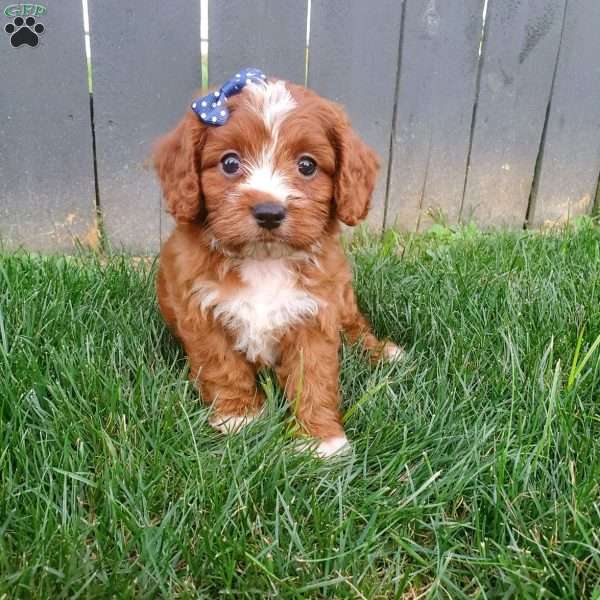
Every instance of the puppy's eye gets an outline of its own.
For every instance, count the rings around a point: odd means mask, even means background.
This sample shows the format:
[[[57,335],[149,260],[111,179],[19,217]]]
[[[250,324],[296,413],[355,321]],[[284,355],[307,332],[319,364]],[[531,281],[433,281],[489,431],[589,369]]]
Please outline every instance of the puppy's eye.
[[[240,157],[235,153],[229,153],[222,157],[221,162],[221,167],[223,171],[226,175],[234,175],[240,170],[241,166]]]
[[[298,165],[298,170],[303,176],[308,177],[312,176],[315,172],[317,168],[317,164],[313,158],[309,156],[303,156],[298,160],[297,167]]]

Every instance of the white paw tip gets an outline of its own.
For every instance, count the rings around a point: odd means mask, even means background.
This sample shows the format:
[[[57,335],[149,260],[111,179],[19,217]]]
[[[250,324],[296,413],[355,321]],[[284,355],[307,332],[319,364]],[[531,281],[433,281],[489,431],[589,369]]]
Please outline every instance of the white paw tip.
[[[385,360],[391,362],[398,361],[403,359],[405,355],[404,349],[390,342],[387,342],[384,347],[383,352]]]
[[[253,421],[258,417],[260,413],[255,414],[249,414],[241,416],[215,414],[209,418],[209,424],[215,429],[225,434],[236,433]]]
[[[297,448],[300,451],[311,451],[321,458],[328,458],[334,456],[338,456],[347,453],[351,450],[351,447],[346,436],[339,436],[320,441],[314,440],[300,443]]]

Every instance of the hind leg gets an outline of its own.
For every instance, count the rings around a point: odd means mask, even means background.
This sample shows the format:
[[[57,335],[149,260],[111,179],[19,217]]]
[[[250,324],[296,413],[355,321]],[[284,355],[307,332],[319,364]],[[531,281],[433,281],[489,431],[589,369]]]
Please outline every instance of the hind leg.
[[[377,362],[380,360],[385,360],[390,362],[400,360],[404,357],[405,351],[390,340],[379,340],[372,332],[369,322],[361,312],[356,301],[355,292],[350,284],[345,288],[344,295],[344,304],[342,312],[342,328],[351,344],[360,343],[368,353],[372,362]]]

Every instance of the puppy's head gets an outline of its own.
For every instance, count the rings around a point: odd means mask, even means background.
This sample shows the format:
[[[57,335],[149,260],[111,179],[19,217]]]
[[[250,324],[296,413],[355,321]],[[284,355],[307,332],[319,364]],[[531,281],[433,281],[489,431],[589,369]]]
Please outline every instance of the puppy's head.
[[[263,243],[278,242],[294,249],[307,249],[319,241],[330,223],[337,218],[351,227],[366,218],[378,168],[377,156],[354,133],[344,112],[339,106],[302,87],[279,80],[249,84],[226,102],[230,118],[221,126],[206,125],[190,110],[175,129],[161,140],[156,149],[154,160],[169,210],[179,222],[203,222],[216,243],[233,253],[243,251],[245,247]]]

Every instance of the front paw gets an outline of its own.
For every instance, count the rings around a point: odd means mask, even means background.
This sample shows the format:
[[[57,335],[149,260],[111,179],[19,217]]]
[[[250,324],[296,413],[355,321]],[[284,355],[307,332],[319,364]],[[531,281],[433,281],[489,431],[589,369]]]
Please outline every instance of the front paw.
[[[406,353],[404,349],[389,341],[384,344],[381,355],[382,359],[388,362],[396,362],[404,359]]]
[[[324,459],[347,454],[351,451],[351,447],[345,435],[322,440],[316,439],[302,442],[296,446],[296,450],[303,452],[312,452],[320,458]]]
[[[218,413],[213,413],[208,421],[211,426],[218,431],[225,434],[230,434],[237,433],[242,429],[260,416],[262,411],[253,414],[237,415],[226,415]]]

